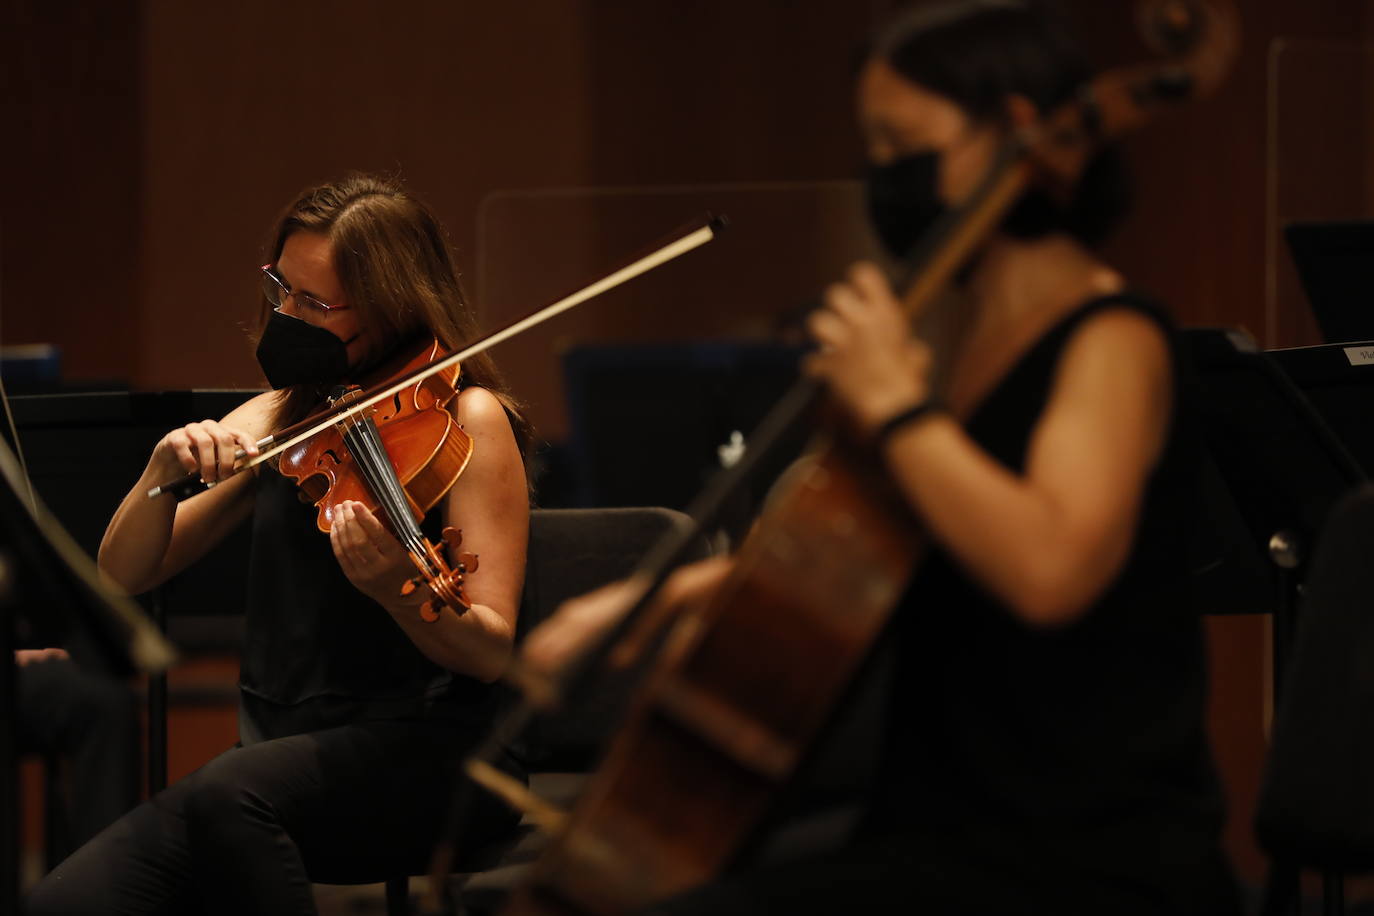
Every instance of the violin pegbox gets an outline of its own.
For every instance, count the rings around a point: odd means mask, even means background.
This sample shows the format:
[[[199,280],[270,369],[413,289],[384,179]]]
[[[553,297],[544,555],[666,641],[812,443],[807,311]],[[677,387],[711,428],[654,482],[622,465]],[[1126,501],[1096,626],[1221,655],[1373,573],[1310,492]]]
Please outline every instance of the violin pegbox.
[[[457,558],[457,571],[463,575],[477,571],[478,567],[478,555],[468,552],[459,552],[462,541],[462,531],[447,525],[442,532],[442,537],[450,555]]]
[[[431,598],[421,605],[419,613],[422,620],[429,623],[437,622],[443,607],[451,607],[457,615],[463,613],[472,605],[462,590],[465,577],[478,568],[478,555],[459,551],[462,540],[461,531],[450,526],[443,529],[442,537],[449,554],[456,557],[456,564],[451,567],[440,551],[430,546],[425,557],[411,552],[412,560],[420,571],[420,575],[404,583],[401,589],[401,596],[409,596],[423,584],[428,585],[432,593]]]

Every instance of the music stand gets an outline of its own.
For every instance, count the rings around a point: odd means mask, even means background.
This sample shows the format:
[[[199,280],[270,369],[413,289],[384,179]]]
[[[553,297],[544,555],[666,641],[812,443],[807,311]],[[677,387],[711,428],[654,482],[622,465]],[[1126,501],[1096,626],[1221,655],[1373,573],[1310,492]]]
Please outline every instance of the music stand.
[[[1296,595],[1303,565],[1330,509],[1346,491],[1367,479],[1363,468],[1332,428],[1271,354],[1263,352],[1248,335],[1240,331],[1201,329],[1184,332],[1184,342],[1194,375],[1188,393],[1204,444],[1201,503],[1210,523],[1196,528],[1190,552],[1194,559],[1194,591],[1201,605],[1211,613],[1271,613],[1274,620],[1275,690],[1279,690],[1285,653],[1291,639]]]
[[[1184,340],[1194,375],[1188,391],[1205,440],[1202,505],[1212,524],[1196,528],[1193,545],[1195,595],[1212,612],[1271,613],[1273,696],[1281,696],[1285,668],[1294,642],[1298,599],[1306,561],[1331,509],[1340,497],[1367,478],[1362,466],[1272,354],[1265,353],[1242,331],[1208,330],[1185,331]],[[1327,871],[1322,877],[1328,900],[1341,900],[1341,875]],[[1284,863],[1275,863],[1275,881],[1290,887],[1297,881],[1298,870]]]
[[[176,658],[172,648],[134,602],[104,586],[94,564],[31,491],[12,449],[0,440],[0,706],[7,724],[0,728],[0,830],[0,911],[19,913],[18,777],[16,735],[14,655],[16,617],[26,609],[41,609],[41,617],[29,613],[28,618],[46,633],[63,632],[76,662],[115,675],[165,670]]]
[[[1299,222],[1286,225],[1283,231],[1303,289],[1326,342],[1360,341],[1374,338],[1374,280],[1370,267],[1374,260],[1374,220],[1337,222]]]

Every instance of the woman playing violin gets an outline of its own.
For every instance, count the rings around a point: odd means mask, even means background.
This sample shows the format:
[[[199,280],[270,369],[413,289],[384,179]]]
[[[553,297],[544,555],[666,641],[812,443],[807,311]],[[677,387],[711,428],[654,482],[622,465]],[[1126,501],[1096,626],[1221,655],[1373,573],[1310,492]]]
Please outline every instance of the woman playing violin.
[[[367,882],[425,868],[457,763],[494,713],[493,685],[512,646],[525,560],[529,500],[522,456],[525,431],[493,364],[483,356],[462,364],[462,387],[449,406],[474,446],[466,468],[423,523],[427,533],[445,523],[463,531],[463,549],[481,556],[480,570],[466,578],[467,611],[444,608],[435,623],[419,619],[425,588],[402,596],[402,586],[417,573],[405,550],[369,506],[351,500],[337,506],[328,535],[317,529],[317,509],[301,501],[296,485],[267,465],[231,475],[239,449],[253,457],[264,436],[315,411],[338,382],[357,382],[399,353],[435,340],[452,349],[476,335],[441,228],[427,209],[398,185],[375,177],[355,176],[306,191],[285,210],[274,231],[269,264],[262,269],[264,322],[257,355],[272,388],[223,417],[171,430],[155,447],[144,473],[118,508],[98,554],[101,571],[131,593],[146,591],[186,567],[251,518],[253,534],[241,686],[240,743],[114,824],[49,874],[27,902],[31,913],[313,913],[312,881]],[[213,487],[183,502],[146,498],[147,490],[192,470]],[[467,836],[492,835],[513,820],[494,805],[475,813]]]
[[[1033,190],[1019,201],[961,274],[951,297],[913,331],[885,274],[862,262],[829,289],[808,327],[819,348],[806,363],[848,417],[850,432],[869,441],[933,543],[898,609],[890,636],[898,657],[880,776],[863,826],[848,847],[821,859],[741,873],[663,906],[670,913],[815,912],[1213,914],[1235,912],[1234,890],[1218,842],[1223,810],[1204,732],[1204,653],[1199,619],[1187,599],[1184,547],[1190,501],[1189,427],[1180,408],[1181,370],[1169,320],[1092,250],[1121,207],[1119,175],[1109,155],[1091,165],[1067,201]],[[858,116],[871,164],[868,195],[875,232],[892,255],[901,259],[944,212],[970,197],[1010,131],[1033,126],[1086,82],[1087,68],[1055,23],[1021,3],[965,0],[919,5],[879,35],[858,75]],[[555,666],[617,613],[613,590],[573,602],[531,636],[524,654],[535,665]],[[664,591],[680,600],[708,592],[729,572],[729,562],[719,561],[679,572]]]

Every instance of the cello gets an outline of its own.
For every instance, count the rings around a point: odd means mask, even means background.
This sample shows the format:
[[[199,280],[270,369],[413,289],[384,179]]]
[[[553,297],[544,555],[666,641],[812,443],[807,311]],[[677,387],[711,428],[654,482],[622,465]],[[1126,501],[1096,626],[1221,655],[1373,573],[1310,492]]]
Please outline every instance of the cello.
[[[509,899],[506,914],[616,914],[630,912],[706,880],[737,855],[787,780],[885,624],[920,555],[921,532],[867,449],[834,428],[823,430],[807,459],[790,473],[738,553],[732,573],[709,604],[680,618],[592,781],[571,813],[541,812],[560,828],[528,884]],[[1157,105],[1214,87],[1235,48],[1234,16],[1229,7],[1174,2],[1155,7],[1148,17],[1178,60],[1103,74],[1074,101],[1034,128],[1014,135],[976,193],[915,250],[916,274],[902,298],[909,316],[919,316],[1033,182],[1070,187],[1099,142],[1143,123]],[[1003,368],[991,363],[959,377],[948,407],[955,416],[966,416]],[[478,783],[514,797],[481,760],[472,761],[468,771]],[[804,385],[789,406],[815,403],[815,386]],[[690,794],[665,788],[665,783],[692,786]]]

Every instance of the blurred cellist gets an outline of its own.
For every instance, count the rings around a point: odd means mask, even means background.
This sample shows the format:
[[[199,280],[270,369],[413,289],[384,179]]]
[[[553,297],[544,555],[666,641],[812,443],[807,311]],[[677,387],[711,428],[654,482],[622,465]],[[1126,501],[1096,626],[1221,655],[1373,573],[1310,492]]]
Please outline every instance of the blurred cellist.
[[[1234,883],[1218,842],[1224,810],[1204,728],[1205,660],[1201,623],[1187,600],[1184,538],[1192,508],[1192,434],[1180,399],[1182,372],[1172,324],[1163,307],[1138,293],[1093,250],[1125,211],[1125,180],[1119,160],[1109,149],[1092,162],[1067,200],[1033,189],[1019,201],[961,274],[951,295],[912,329],[883,270],[861,262],[830,288],[807,326],[818,347],[805,369],[825,381],[851,432],[870,441],[932,541],[890,631],[898,659],[880,774],[863,826],[844,848],[816,859],[736,873],[654,910],[665,913],[859,912],[1197,914],[1238,913]],[[1090,73],[1062,24],[1033,6],[1009,0],[943,0],[902,12],[877,35],[857,76],[857,114],[870,162],[868,193],[873,227],[890,254],[900,259],[942,213],[969,198],[1011,130],[1028,127],[1069,99]],[[613,586],[570,603],[529,637],[523,653],[530,665],[554,670],[621,615],[624,593]],[[660,593],[661,608],[687,604],[710,592],[731,569],[728,558],[679,570]]]

